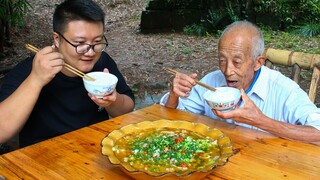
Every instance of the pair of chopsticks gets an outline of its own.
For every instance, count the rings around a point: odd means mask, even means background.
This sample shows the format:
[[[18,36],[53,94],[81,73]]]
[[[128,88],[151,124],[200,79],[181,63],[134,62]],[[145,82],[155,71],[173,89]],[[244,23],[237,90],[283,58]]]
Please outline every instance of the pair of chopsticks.
[[[71,72],[77,75],[90,81],[95,81],[95,79],[89,76],[75,68],[66,63],[64,63],[64,67]],[[30,44],[26,44],[25,47],[31,51],[35,53],[36,53],[40,50],[34,46]]]
[[[216,91],[216,89],[201,82],[195,79],[194,79],[196,83],[197,84],[203,87],[212,91]],[[166,68],[164,69],[170,73],[175,75],[176,73],[180,73],[179,72],[169,68]]]

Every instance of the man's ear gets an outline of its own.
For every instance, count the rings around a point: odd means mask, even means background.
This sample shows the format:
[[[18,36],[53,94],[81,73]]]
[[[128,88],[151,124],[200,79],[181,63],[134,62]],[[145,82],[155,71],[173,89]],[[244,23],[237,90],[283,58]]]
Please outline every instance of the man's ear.
[[[58,49],[59,47],[59,35],[55,32],[53,32],[53,36],[54,44]]]
[[[254,65],[254,71],[257,71],[259,69],[261,69],[259,68],[265,64],[265,57],[261,55],[257,57]]]

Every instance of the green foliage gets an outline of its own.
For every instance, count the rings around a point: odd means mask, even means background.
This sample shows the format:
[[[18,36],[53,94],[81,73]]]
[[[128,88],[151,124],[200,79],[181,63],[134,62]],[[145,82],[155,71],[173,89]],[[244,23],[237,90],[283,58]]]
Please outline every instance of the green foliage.
[[[261,26],[260,28],[263,33],[263,35],[265,39],[265,46],[268,47],[279,49],[284,49],[294,51],[310,53],[315,54],[320,54],[320,49],[319,44],[320,40],[320,36],[316,36],[310,37],[302,36],[294,31],[290,31],[286,32],[282,31],[274,31],[269,28],[268,28]]]
[[[216,28],[221,20],[222,20],[225,15],[224,14],[222,9],[218,9],[216,10],[212,8],[210,8],[208,12],[208,15],[207,20],[211,28]]]
[[[208,10],[207,16],[206,23],[202,23],[201,29],[195,25],[186,27],[183,31],[187,34],[191,34],[204,35],[204,31],[212,33],[216,33],[218,29],[221,22],[228,19],[232,22],[242,19],[246,19],[249,17],[248,14],[251,9],[258,17],[260,13],[261,14],[271,14],[275,16],[281,23],[277,26],[282,30],[290,31],[294,28],[298,29],[294,32],[306,36],[315,36],[320,34],[320,0],[256,0],[253,4],[250,0],[238,1],[238,3],[234,3],[234,0],[224,0],[223,6],[217,7],[213,5]],[[267,43],[271,37],[266,36]],[[294,45],[289,43],[288,46]],[[251,6],[248,4],[251,2]],[[298,24],[304,24],[302,25],[296,25]]]
[[[10,25],[15,26],[20,26],[20,27],[24,25],[24,15],[31,7],[30,3],[26,0],[1,0],[0,3],[0,19],[6,21],[8,21]]]
[[[310,37],[318,35],[320,35],[320,23],[316,24],[317,23],[312,23],[308,24],[307,22],[307,24],[299,26],[296,26],[296,32],[302,35],[306,36],[310,36]]]
[[[131,89],[133,93],[137,93],[139,90],[139,88],[135,87],[131,87]]]
[[[192,24],[194,25],[184,27],[183,30],[184,33],[188,35],[193,35],[202,36],[206,35],[207,30],[205,26],[202,24]]]
[[[259,26],[263,36],[264,36],[264,40],[265,44],[266,44],[270,43],[273,37],[274,37],[273,32],[271,28],[263,25],[261,24],[257,25]]]
[[[232,22],[237,21],[240,19],[240,6],[237,6],[233,7],[231,2],[227,0],[225,0],[226,8],[228,14]]]
[[[319,24],[320,22],[320,0],[257,0],[254,9],[256,13],[262,13],[260,14],[269,13],[274,14],[276,18],[282,22],[284,27],[288,27],[303,23],[311,24],[311,22]]]
[[[295,18],[296,18],[292,12],[295,12],[296,9],[300,9],[294,6],[300,4],[296,2],[299,0],[293,0],[289,1],[285,0],[257,0],[256,5],[254,8],[254,10],[258,13],[263,13],[261,14],[267,13],[271,13],[275,15],[281,21],[285,23],[292,23]]]
[[[31,5],[26,1],[28,0],[1,0],[0,3],[0,50],[0,54],[2,54],[4,50],[4,45],[9,41],[10,35],[10,26],[15,26],[22,27],[24,24],[24,15],[28,10]]]
[[[303,8],[302,12],[303,12],[301,17],[303,17],[303,22],[313,22],[317,24],[319,24],[320,22],[320,0],[301,0],[301,3],[300,3],[302,10]]]

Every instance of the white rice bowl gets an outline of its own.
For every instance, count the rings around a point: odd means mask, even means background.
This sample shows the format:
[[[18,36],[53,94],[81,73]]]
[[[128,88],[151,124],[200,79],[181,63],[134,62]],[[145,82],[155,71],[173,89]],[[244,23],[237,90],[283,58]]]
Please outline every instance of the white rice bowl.
[[[229,87],[217,87],[216,89],[218,90],[214,91],[209,90],[205,92],[204,96],[203,96],[207,103],[210,107],[216,110],[227,111],[235,108],[235,107],[239,101],[241,96],[241,94],[240,90],[235,88]]]
[[[95,79],[94,81],[90,80],[86,79],[88,78],[83,78],[84,85],[86,90],[92,95],[98,98],[102,98],[105,95],[111,94],[114,90],[117,84],[118,80],[118,78],[114,75],[110,73],[104,72],[89,72],[91,73],[87,73],[87,75]]]

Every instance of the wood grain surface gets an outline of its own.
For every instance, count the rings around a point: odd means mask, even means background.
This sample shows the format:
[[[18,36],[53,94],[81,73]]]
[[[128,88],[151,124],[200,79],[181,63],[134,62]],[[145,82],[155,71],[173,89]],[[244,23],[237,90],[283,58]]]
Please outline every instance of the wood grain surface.
[[[213,172],[204,179],[315,179],[320,179],[320,147],[314,145],[291,141],[275,137],[269,134],[218,121],[207,117],[173,109],[168,109],[157,104],[136,111],[65,134],[6,154],[0,155],[0,175],[8,179],[110,179],[114,180],[121,179],[132,179],[117,166],[113,165],[109,162],[107,157],[101,154],[101,141],[111,131],[132,123],[137,123],[143,121],[153,121],[162,119],[175,120],[183,120],[201,123],[217,128],[231,138],[234,148],[237,153],[233,155],[225,165],[215,168]]]

